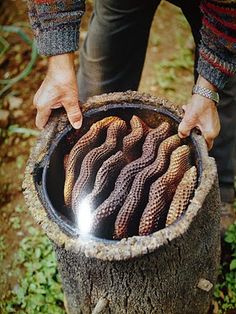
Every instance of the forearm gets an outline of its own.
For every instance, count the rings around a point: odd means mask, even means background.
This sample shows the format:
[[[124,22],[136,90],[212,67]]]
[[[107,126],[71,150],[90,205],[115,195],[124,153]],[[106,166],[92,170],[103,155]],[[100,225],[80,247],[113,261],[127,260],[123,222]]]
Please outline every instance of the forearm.
[[[29,14],[30,21],[37,43],[38,49],[40,54],[50,56],[72,52],[78,49],[79,41],[79,29],[81,18],[85,10],[85,0],[64,0],[60,1],[52,0],[28,0]]]
[[[74,59],[75,57],[73,52],[69,53],[59,55],[48,57],[48,71],[56,74],[58,71],[58,73],[62,72],[66,73],[74,73],[75,75]]]
[[[226,0],[227,1],[214,0],[210,1],[206,0],[201,0],[201,9],[203,14],[202,27],[201,31],[202,39],[199,51],[198,73],[219,89],[222,89],[229,78],[236,73],[236,22],[235,18],[236,14],[235,2]]]

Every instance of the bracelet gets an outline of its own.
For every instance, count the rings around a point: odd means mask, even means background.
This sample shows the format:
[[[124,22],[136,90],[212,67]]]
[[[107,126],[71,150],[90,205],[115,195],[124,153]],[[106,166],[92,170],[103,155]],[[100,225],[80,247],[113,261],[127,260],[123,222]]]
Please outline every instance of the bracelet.
[[[193,87],[192,94],[198,94],[209,99],[213,100],[216,104],[216,106],[219,102],[219,94],[216,92],[205,87],[199,86],[200,85],[196,85]]]

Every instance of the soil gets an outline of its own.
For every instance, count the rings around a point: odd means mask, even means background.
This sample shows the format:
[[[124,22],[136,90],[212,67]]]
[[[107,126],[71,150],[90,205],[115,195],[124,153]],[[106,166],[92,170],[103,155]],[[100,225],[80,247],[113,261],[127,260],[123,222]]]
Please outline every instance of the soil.
[[[22,222],[20,231],[13,228],[13,221],[18,207],[26,207],[23,198],[21,185],[24,174],[25,164],[29,155],[29,151],[35,142],[35,137],[33,137],[26,131],[21,134],[16,133],[16,129],[9,133],[9,127],[16,126],[32,130],[36,130],[34,122],[35,114],[35,110],[32,104],[33,97],[35,92],[40,85],[44,77],[47,67],[47,59],[39,56],[30,74],[24,79],[15,84],[12,88],[7,91],[0,100],[0,108],[8,111],[10,115],[7,127],[0,132],[0,142],[1,146],[0,153],[0,236],[4,236],[4,241],[7,247],[6,256],[3,260],[0,270],[0,296],[4,299],[16,283],[16,278],[11,277],[11,269],[14,258],[14,253],[18,248],[19,242],[27,233],[27,228],[24,222],[32,220],[27,210],[19,214]],[[181,45],[192,46],[192,41],[189,28],[181,17],[181,13],[179,9],[165,2],[161,4],[154,19],[147,54],[145,65],[140,86],[140,90],[151,93],[155,95],[168,96],[174,101],[186,102],[191,92],[191,88],[193,80],[192,75],[192,70],[179,69],[176,73],[176,77],[169,89],[161,88],[157,83],[155,65],[164,60],[172,60],[176,54],[176,50],[181,49]],[[0,79],[7,79],[15,76],[23,70],[30,59],[31,49],[17,34],[4,32],[0,35],[6,39],[10,45],[9,49],[0,59]],[[27,10],[25,1],[17,0],[3,0],[0,10],[0,25],[14,25],[21,26],[28,35],[32,38],[32,33],[28,23]],[[86,32],[89,16],[91,12],[91,3],[88,2],[86,15],[83,19],[81,35],[83,39]],[[22,100],[22,104],[15,107],[9,105],[9,96],[13,95]],[[179,36],[184,40],[179,43]],[[181,95],[178,95],[177,91],[181,91]],[[185,88],[179,88],[184,84]]]

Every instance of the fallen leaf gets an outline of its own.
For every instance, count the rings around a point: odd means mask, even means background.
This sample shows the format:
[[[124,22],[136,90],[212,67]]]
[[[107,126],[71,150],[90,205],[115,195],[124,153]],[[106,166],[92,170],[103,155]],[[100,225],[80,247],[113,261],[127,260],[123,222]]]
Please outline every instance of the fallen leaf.
[[[21,106],[23,102],[23,99],[22,98],[11,95],[10,94],[7,98],[9,106],[9,109],[12,110],[19,109]]]

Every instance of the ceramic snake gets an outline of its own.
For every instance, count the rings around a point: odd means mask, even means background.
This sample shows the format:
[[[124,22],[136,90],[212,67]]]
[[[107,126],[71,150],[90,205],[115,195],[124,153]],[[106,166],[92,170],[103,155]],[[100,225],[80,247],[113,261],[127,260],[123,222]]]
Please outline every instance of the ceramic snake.
[[[181,140],[178,135],[174,135],[169,137],[162,142],[159,147],[156,160],[149,166],[145,168],[140,172],[136,175],[129,193],[126,199],[117,216],[115,223],[115,229],[114,238],[119,239],[127,237],[133,228],[130,226],[133,216],[138,214],[142,209],[141,203],[146,203],[143,202],[144,194],[148,195],[150,184],[163,174],[167,170],[169,158],[172,151],[181,145]]]
[[[98,147],[92,149],[85,157],[82,162],[79,176],[76,181],[73,189],[72,196],[72,209],[76,212],[79,207],[80,201],[91,191],[91,187],[93,186],[96,174],[102,163],[105,159],[110,157],[115,151],[118,145],[121,138],[123,137],[127,130],[127,127],[125,121],[118,119],[110,124],[107,130],[107,134],[106,139],[104,143]]]
[[[130,162],[136,159],[141,154],[141,150],[142,144],[147,133],[149,128],[147,126],[141,119],[134,115],[131,119],[130,123],[131,127],[131,132],[127,135],[123,139],[122,149],[104,161],[97,173],[94,185],[92,192],[87,195],[84,201],[92,210],[98,207],[109,195],[109,191],[114,188],[114,183],[123,167]],[[83,210],[83,205],[82,208],[79,210]]]
[[[101,140],[102,134],[108,127],[111,123],[118,120],[118,117],[111,116],[103,119],[93,124],[92,125],[87,133],[81,137],[73,147],[70,152],[69,156],[67,157],[65,171],[64,195],[65,203],[69,207],[71,204],[72,196],[72,192],[75,181],[77,178],[80,170],[80,166],[83,159],[92,147],[97,146]]]
[[[147,235],[154,232],[160,229],[164,228],[166,216],[168,212],[168,208],[176,189],[182,178],[184,174],[190,167],[190,149],[187,145],[183,145],[178,148],[171,154],[171,158],[169,167],[166,173],[159,178],[151,185],[148,202],[144,210],[140,220],[139,229],[139,235]]]
[[[114,189],[111,193],[109,197],[96,209],[93,216],[92,227],[93,232],[97,233],[97,229],[101,230],[102,225],[106,222],[106,218],[114,214],[119,210],[125,199],[128,193],[133,180],[136,174],[147,166],[152,163],[156,155],[156,152],[161,142],[166,138],[171,135],[171,127],[169,123],[163,122],[160,126],[150,131],[147,136],[143,145],[143,152],[141,157],[128,164],[127,166],[123,168],[116,181]]]

